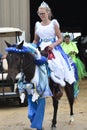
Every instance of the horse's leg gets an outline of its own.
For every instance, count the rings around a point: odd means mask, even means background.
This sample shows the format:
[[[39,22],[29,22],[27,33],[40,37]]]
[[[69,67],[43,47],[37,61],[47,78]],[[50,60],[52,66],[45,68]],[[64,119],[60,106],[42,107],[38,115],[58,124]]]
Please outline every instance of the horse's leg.
[[[69,103],[70,107],[70,122],[68,123],[72,123],[74,121],[73,116],[74,115],[73,111],[74,97],[74,89],[73,85],[68,85],[70,84],[66,83],[65,90]]]
[[[56,97],[52,97],[53,103],[53,110],[54,108],[53,113],[52,126],[50,127],[54,128],[52,127],[56,127],[57,119],[57,115],[58,107],[58,103],[59,103],[57,99],[54,98]]]
[[[57,94],[59,90],[58,89],[57,83],[56,85],[50,78],[50,88],[53,94],[52,100],[53,102],[53,113],[52,126],[51,124],[52,129],[56,127],[57,119],[58,103],[60,103],[58,101]]]

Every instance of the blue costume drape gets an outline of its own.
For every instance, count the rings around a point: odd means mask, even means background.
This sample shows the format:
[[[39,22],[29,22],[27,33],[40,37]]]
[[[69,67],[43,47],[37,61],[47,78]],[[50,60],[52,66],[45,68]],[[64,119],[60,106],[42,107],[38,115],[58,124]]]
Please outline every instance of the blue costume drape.
[[[46,103],[45,98],[39,98],[38,101],[32,102],[32,96],[30,95],[28,95],[28,118],[30,119],[31,123],[31,128],[42,129],[43,119],[44,119],[45,105]]]

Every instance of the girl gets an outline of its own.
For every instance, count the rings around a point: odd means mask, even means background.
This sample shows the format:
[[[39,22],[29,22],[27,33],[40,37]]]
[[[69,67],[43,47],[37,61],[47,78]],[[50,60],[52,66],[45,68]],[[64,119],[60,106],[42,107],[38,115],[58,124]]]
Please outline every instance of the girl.
[[[51,54],[52,57],[50,58],[48,58],[48,65],[50,69],[51,73],[50,72],[50,76],[54,82],[60,85],[60,93],[61,93],[60,95],[62,96],[62,87],[66,86],[65,85],[65,81],[69,83],[70,84],[74,83],[75,81],[74,72],[70,64],[69,60],[67,56],[62,49],[60,45],[62,41],[62,37],[61,32],[60,30],[58,21],[56,19],[52,19],[51,21],[51,17],[52,15],[51,10],[47,3],[46,2],[42,2],[40,6],[39,7],[37,12],[39,17],[40,17],[41,21],[36,22],[35,27],[35,33],[33,43],[37,44],[41,49],[42,50],[46,49],[47,47],[48,49],[48,53]]]

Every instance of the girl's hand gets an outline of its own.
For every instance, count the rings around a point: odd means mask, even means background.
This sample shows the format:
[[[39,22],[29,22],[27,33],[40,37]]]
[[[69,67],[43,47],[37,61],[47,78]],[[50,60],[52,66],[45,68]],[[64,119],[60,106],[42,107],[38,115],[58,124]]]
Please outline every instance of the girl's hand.
[[[48,48],[48,50],[52,50],[54,47],[52,43]]]
[[[77,53],[74,51],[72,51],[68,54],[71,55],[75,55]]]

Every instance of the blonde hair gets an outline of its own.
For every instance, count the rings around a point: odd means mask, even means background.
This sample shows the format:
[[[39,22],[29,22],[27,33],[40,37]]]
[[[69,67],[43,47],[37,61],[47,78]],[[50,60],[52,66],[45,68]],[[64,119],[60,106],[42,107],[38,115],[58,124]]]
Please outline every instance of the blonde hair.
[[[37,13],[39,13],[39,9],[45,9],[48,14],[48,18],[51,19],[52,15],[51,9],[46,2],[42,2],[40,6],[38,8]]]

